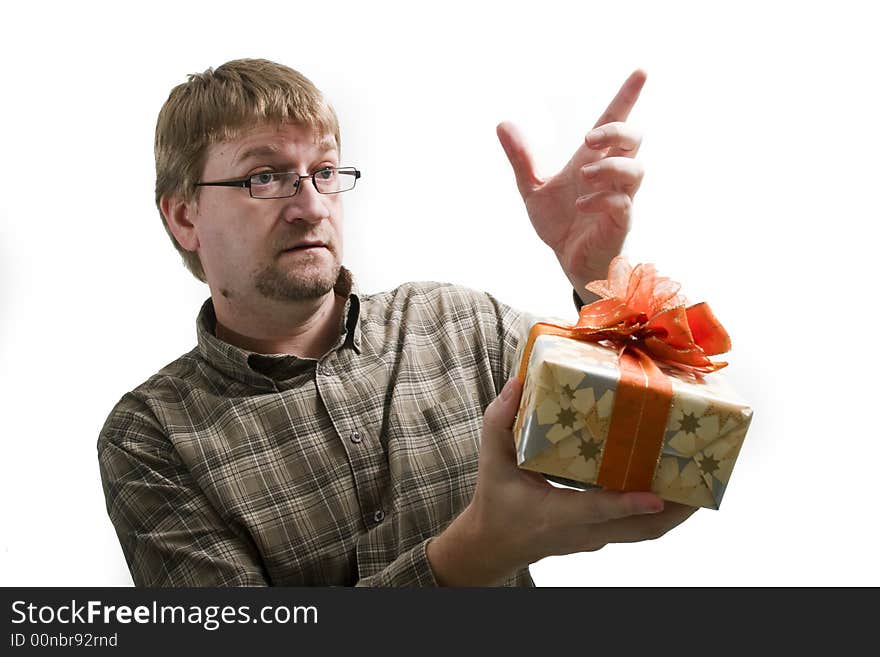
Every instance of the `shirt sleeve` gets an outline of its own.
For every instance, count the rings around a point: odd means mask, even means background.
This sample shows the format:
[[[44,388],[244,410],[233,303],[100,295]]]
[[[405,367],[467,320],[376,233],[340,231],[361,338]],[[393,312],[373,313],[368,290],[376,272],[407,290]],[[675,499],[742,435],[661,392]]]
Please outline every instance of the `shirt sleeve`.
[[[264,586],[267,582],[256,547],[245,537],[237,534],[222,519],[201,490],[148,409],[137,409],[127,395],[117,406],[106,422],[98,442],[98,459],[108,514],[114,526],[135,585],[156,587],[163,586],[197,587],[212,586]]]
[[[435,538],[431,536],[403,554],[381,571],[356,583],[355,587],[440,587],[438,583],[428,560],[427,555],[427,545]],[[509,587],[532,587],[536,586],[527,566],[510,575],[500,586]]]
[[[495,395],[499,394],[508,380],[516,375],[519,367],[519,344],[524,343],[534,322],[539,321],[537,316],[510,306],[488,293],[483,293],[481,319],[489,348],[495,376]]]
[[[358,587],[435,587],[439,586],[427,557],[426,549],[428,544],[434,537],[426,539],[397,557],[392,563],[373,575],[361,579],[354,585]]]
[[[507,380],[516,375],[519,368],[519,360],[522,354],[520,347],[524,344],[534,323],[543,319],[536,315],[515,308],[499,300],[488,292],[484,294],[489,303],[482,306],[489,309],[483,315],[482,320],[490,332],[494,326],[494,337],[493,344],[497,346],[497,360],[496,395],[500,393]],[[572,298],[575,308],[575,317],[583,305],[600,299],[597,295],[585,290],[580,295],[572,288]],[[584,301],[581,296],[589,297]]]
[[[574,304],[577,312],[579,312],[582,306],[600,300],[600,297],[596,294],[588,290],[584,290],[579,294],[574,288],[572,291]]]

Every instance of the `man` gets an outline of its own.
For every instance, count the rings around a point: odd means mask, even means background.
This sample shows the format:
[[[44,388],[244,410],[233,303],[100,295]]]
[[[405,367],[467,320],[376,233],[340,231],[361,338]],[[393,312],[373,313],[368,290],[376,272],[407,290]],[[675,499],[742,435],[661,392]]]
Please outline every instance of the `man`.
[[[652,493],[583,492],[558,488],[516,466],[511,431],[521,391],[515,379],[514,356],[525,315],[480,292],[448,284],[411,283],[382,294],[360,294],[342,263],[342,193],[353,188],[361,173],[342,160],[337,116],[312,83],[294,70],[263,60],[236,60],[175,87],[160,113],[156,131],[157,201],[164,224],[187,266],[212,291],[197,318],[198,346],[122,397],[101,429],[98,452],[108,508],[136,585],[533,585],[527,566],[544,556],[598,549],[608,543],[655,538],[684,520],[694,509],[663,502]],[[641,139],[623,122],[640,92],[645,75],[635,72],[559,175],[539,180],[523,141],[512,125],[500,124],[497,131],[538,236],[554,250],[576,292],[605,273],[628,231],[631,202],[643,175],[635,157]]]

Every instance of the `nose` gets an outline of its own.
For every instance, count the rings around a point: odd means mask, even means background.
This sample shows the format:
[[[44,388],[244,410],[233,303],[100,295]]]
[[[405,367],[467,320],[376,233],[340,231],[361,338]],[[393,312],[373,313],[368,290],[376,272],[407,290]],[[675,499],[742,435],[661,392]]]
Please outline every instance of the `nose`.
[[[286,221],[291,222],[302,220],[317,224],[330,217],[330,211],[327,201],[328,196],[320,194],[309,178],[301,178],[297,184],[294,195],[285,199],[286,203],[284,215]]]

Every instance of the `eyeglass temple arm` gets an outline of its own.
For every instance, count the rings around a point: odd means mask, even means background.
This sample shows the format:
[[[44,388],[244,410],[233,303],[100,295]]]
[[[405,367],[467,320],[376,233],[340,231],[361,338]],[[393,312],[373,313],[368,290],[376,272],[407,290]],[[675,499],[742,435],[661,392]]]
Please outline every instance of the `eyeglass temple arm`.
[[[203,186],[215,186],[238,187],[246,188],[250,187],[250,179],[246,179],[242,180],[233,181],[213,182],[202,182],[194,184],[196,187]]]

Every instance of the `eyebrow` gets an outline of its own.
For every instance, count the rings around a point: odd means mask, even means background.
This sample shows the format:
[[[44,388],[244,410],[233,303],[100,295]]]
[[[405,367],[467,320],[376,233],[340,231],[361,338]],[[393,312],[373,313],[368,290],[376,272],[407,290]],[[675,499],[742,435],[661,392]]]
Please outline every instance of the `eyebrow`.
[[[236,159],[234,165],[238,165],[252,158],[267,157],[276,157],[281,153],[281,149],[274,145],[261,145],[246,150]],[[334,141],[323,141],[316,145],[322,149],[319,154],[324,154],[337,150],[336,145]]]

